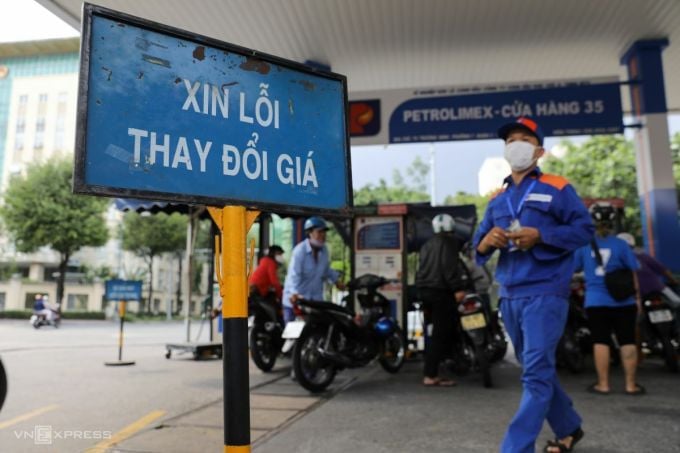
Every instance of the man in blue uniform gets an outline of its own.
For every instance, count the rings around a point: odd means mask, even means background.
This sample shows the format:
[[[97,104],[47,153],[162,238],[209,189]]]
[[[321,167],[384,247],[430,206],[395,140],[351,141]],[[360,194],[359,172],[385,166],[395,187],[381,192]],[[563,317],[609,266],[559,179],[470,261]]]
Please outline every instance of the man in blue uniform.
[[[504,187],[490,202],[474,240],[478,264],[484,264],[497,249],[501,251],[495,276],[501,285],[500,308],[505,325],[523,369],[522,379],[523,392],[519,408],[508,428],[501,446],[502,453],[533,453],[535,441],[546,418],[557,438],[549,442],[544,451],[552,453],[571,450],[583,435],[580,417],[573,408],[571,401],[559,384],[555,368],[555,350],[564,328],[568,310],[569,285],[574,266],[573,251],[589,243],[593,235],[594,228],[587,210],[571,185],[563,177],[543,174],[537,166],[537,161],[544,153],[542,131],[534,121],[528,118],[520,118],[499,128],[498,134],[505,142],[505,157],[511,167],[511,175],[504,180]]]

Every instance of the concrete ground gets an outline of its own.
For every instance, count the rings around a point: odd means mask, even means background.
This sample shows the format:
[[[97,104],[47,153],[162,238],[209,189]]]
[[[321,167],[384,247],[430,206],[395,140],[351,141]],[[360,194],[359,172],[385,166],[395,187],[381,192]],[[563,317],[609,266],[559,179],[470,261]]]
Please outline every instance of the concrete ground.
[[[124,358],[136,360],[134,367],[105,368],[103,361],[116,359],[117,324],[106,322],[65,322],[62,328],[34,331],[26,322],[0,320],[0,353],[9,375],[9,396],[0,416],[0,452],[73,452],[84,451],[144,453],[149,452],[177,453],[223,451],[223,431],[220,360],[192,361],[187,355],[164,359],[165,343],[181,341],[185,333],[181,323],[139,323],[127,325]],[[520,399],[519,369],[510,356],[493,369],[495,388],[485,390],[477,373],[460,378],[457,388],[425,388],[420,384],[422,361],[410,360],[396,376],[386,373],[377,365],[341,372],[327,393],[312,396],[289,378],[289,362],[282,359],[273,373],[265,374],[251,366],[251,446],[255,453],[354,452],[494,452]],[[579,375],[561,373],[562,381],[584,419],[585,437],[576,451],[591,452],[680,452],[680,376],[666,372],[658,360],[646,360],[640,371],[640,380],[650,393],[637,398],[621,394],[622,380],[620,368],[613,371],[613,384],[620,391],[609,396],[591,395],[584,390],[594,379],[592,368]],[[537,444],[540,449],[551,435],[546,427]],[[36,442],[45,439],[45,429],[51,431],[50,444]]]

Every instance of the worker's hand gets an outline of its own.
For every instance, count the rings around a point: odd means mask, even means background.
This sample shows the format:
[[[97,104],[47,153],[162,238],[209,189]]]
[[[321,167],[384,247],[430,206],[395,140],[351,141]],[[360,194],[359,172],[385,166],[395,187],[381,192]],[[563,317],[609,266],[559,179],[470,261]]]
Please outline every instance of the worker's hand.
[[[298,294],[296,293],[290,296],[290,302],[294,304],[296,302],[302,297]]]
[[[529,250],[542,240],[541,239],[540,232],[536,228],[530,227],[521,227],[518,231],[507,233],[507,237],[521,250]]]
[[[343,282],[339,280],[335,283],[336,288],[339,290],[344,291],[346,288],[346,284]]]
[[[508,242],[508,233],[500,227],[494,227],[487,233],[477,247],[477,251],[482,254],[486,254],[490,252],[493,248],[503,248],[507,246]]]
[[[460,303],[461,302],[462,302],[465,297],[466,293],[465,291],[458,291],[454,294],[456,302]]]

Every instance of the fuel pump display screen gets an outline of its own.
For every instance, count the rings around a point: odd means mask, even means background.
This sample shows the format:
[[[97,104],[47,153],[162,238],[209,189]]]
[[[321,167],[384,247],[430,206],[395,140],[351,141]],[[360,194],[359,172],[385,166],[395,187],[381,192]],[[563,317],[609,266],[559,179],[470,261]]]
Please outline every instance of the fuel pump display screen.
[[[400,232],[400,225],[398,221],[394,222],[364,225],[358,230],[357,245],[357,250],[374,250],[397,249],[401,249]]]

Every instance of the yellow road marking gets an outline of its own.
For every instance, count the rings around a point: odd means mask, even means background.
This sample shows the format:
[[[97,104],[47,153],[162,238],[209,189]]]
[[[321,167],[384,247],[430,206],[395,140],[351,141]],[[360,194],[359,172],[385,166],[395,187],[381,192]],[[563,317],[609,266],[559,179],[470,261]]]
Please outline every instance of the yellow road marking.
[[[18,416],[12,419],[8,420],[4,422],[0,422],[0,429],[6,428],[21,422],[50,411],[56,409],[59,405],[50,405],[35,410],[31,412]]]
[[[148,414],[124,428],[120,431],[112,435],[111,438],[104,440],[86,451],[86,453],[100,453],[132,436],[145,427],[157,419],[163,416],[167,412],[158,410],[160,411],[154,411]]]

